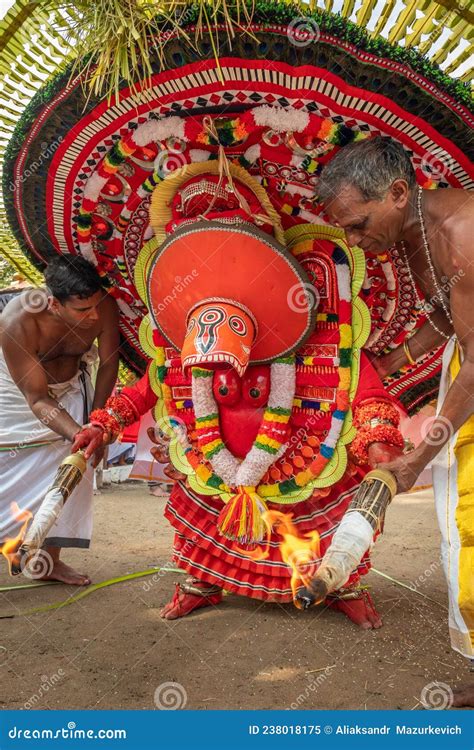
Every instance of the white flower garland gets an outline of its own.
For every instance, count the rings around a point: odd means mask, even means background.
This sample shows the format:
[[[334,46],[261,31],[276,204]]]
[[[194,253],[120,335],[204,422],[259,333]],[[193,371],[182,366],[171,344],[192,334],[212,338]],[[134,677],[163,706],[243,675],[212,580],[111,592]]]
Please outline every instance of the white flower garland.
[[[228,487],[249,486],[256,487],[268,469],[285,451],[287,447],[286,443],[281,446],[277,454],[272,454],[260,448],[254,444],[244,460],[239,460],[225,447],[209,459],[211,465],[214,471],[225,483]],[[270,371],[271,385],[267,408],[282,408],[288,410],[292,409],[295,392],[296,380],[296,367],[294,361],[290,363],[275,362],[271,366]],[[213,394],[213,377],[207,377],[201,378],[192,376],[192,395],[195,414],[196,418],[204,418],[210,414],[218,414],[218,407]],[[284,424],[282,428],[282,435],[288,425]]]

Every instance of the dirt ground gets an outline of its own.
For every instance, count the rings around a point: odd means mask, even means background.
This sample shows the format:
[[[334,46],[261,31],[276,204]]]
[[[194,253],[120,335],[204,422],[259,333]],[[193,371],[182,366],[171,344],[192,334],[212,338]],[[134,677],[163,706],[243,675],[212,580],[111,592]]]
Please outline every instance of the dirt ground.
[[[454,687],[469,676],[465,660],[450,649],[447,629],[446,588],[439,560],[439,537],[430,490],[397,498],[388,513],[385,534],[376,546],[373,563],[377,570],[419,589],[414,593],[371,571],[367,579],[385,624],[381,631],[361,631],[341,614],[321,607],[302,613],[291,605],[265,604],[229,594],[220,607],[205,609],[180,621],[168,622],[159,619],[159,608],[167,602],[178,574],[169,572],[104,588],[60,610],[0,620],[0,701],[4,708],[70,709],[150,709],[174,702],[189,709],[398,709],[420,708],[420,694],[425,685],[437,680]],[[97,582],[164,564],[169,560],[173,533],[162,515],[165,498],[150,497],[145,484],[137,482],[106,487],[96,499],[95,530],[91,550],[66,550],[64,559],[88,574]],[[64,600],[78,591],[72,587],[52,585],[43,588],[1,593],[1,615]],[[27,583],[26,579],[11,579],[2,563],[0,586]]]

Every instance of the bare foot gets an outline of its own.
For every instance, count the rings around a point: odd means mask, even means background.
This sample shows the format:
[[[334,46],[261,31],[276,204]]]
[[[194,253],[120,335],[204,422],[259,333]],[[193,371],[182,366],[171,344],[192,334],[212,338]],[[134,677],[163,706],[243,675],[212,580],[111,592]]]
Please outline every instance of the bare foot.
[[[159,486],[153,488],[149,490],[149,494],[156,497],[162,498],[167,497],[169,493],[168,490],[159,485]]]
[[[469,707],[474,708],[474,683],[470,684],[471,685],[462,686],[458,688],[453,691],[454,697],[452,706],[456,708],[463,707]]]
[[[328,599],[326,601],[330,607],[344,613],[350,620],[363,629],[377,629],[382,627],[382,621],[376,610],[372,599],[368,591],[362,590],[360,598],[356,599]]]
[[[91,584],[91,579],[86,575],[79,573],[62,561],[58,560],[54,562],[51,572],[43,576],[38,580],[56,580],[70,585],[85,586]]]
[[[222,601],[222,591],[207,596],[185,593],[181,588],[179,584],[176,584],[175,592],[172,599],[160,612],[160,617],[169,620],[173,620],[187,615],[197,609],[213,605],[215,606]]]

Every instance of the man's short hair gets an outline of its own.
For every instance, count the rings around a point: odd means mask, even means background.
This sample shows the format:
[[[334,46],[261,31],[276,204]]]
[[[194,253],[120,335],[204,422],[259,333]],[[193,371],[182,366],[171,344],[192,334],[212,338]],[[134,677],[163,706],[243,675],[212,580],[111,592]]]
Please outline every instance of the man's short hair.
[[[107,279],[100,276],[94,265],[81,256],[69,254],[56,258],[49,263],[44,273],[46,285],[51,295],[62,303],[74,296],[83,299],[89,298],[99,291],[108,287],[109,283]]]
[[[336,197],[344,186],[354,186],[360,193],[365,201],[378,200],[383,200],[394,180],[402,178],[407,182],[410,189],[416,187],[416,179],[415,172],[409,157],[402,145],[390,137],[376,136],[376,137],[350,144],[342,148],[323,170],[317,188],[319,199],[325,203],[329,202]]]

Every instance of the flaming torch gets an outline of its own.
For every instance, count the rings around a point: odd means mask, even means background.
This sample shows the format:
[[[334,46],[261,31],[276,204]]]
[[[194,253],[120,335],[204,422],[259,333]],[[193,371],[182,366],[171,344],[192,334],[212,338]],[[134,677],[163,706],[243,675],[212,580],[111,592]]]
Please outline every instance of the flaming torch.
[[[351,572],[359,563],[364,553],[372,543],[375,531],[382,530],[386,509],[396,493],[397,487],[395,478],[388,470],[374,469],[366,475],[334,535],[332,542],[312,580],[297,592],[295,599],[295,605],[304,610],[324,600],[328,594],[342,586],[348,578]]]
[[[0,552],[8,561],[10,575],[12,562],[16,555],[32,515],[29,510],[21,510],[17,503],[13,502],[11,504],[11,512],[14,519],[22,524],[19,532],[15,538],[7,538],[3,545],[0,546]]]
[[[81,480],[86,470],[87,464],[83,451],[79,451],[65,458],[60,465],[49,489],[28,530],[20,542],[16,551],[9,550],[10,574],[14,576],[22,572],[25,561],[41,548],[50,529],[57,519],[67,499]],[[26,528],[26,524],[22,531]]]
[[[267,541],[265,547],[258,546],[255,550],[248,550],[238,547],[239,551],[254,560],[259,561],[267,559],[269,555],[271,530],[274,528],[281,537],[280,548],[282,559],[291,569],[291,588],[295,605],[301,607],[296,599],[299,589],[309,586],[317,569],[320,551],[320,538],[318,532],[314,530],[306,533],[302,536],[299,535],[298,530],[292,521],[292,515],[273,510],[269,510],[261,514],[267,529]]]

